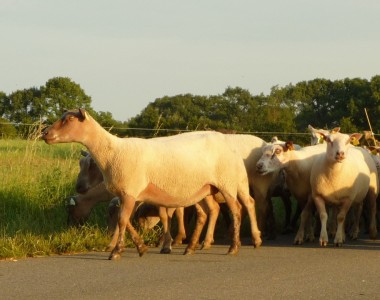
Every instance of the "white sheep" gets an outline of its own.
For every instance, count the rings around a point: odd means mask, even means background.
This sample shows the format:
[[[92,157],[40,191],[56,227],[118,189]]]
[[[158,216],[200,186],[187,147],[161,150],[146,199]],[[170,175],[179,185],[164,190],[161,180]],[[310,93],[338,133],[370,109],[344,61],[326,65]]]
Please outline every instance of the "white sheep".
[[[250,217],[253,240],[256,246],[261,245],[260,231],[257,226],[254,201],[249,195],[249,191],[247,174],[243,161],[226,143],[222,133],[210,132],[184,133],[167,140],[159,139],[119,138],[109,133],[103,128],[83,109],[76,111],[68,111],[56,122],[44,130],[42,137],[48,144],[75,142],[81,143],[87,148],[101,170],[108,190],[119,197],[121,203],[118,223],[119,229],[119,235],[114,234],[111,244],[115,241],[115,246],[110,255],[110,259],[118,259],[124,247],[124,237],[126,228],[131,236],[141,257],[148,249],[130,222],[130,217],[136,201],[146,201],[156,205],[168,207],[179,207],[192,205],[198,202],[208,195],[220,192],[225,199],[233,217],[234,229],[233,239],[228,253],[233,254],[237,253],[240,243],[240,217],[237,206],[237,200],[243,204],[247,210]]]
[[[270,188],[272,182],[276,176],[274,173],[267,176],[262,176],[256,173],[255,166],[262,153],[262,147],[267,144],[261,138],[250,135],[244,135],[226,134],[224,136],[227,143],[238,153],[242,156],[249,177],[249,181],[251,189],[255,195],[256,205],[260,212],[257,216],[260,231],[264,228],[264,222],[268,223],[267,218],[274,223],[273,212],[267,206],[270,200],[266,199],[268,189]],[[220,208],[218,203],[224,203],[224,198],[219,194],[206,197],[204,205],[196,206],[196,210],[198,215],[196,226],[185,253],[190,254],[194,252],[199,242],[198,240],[208,216],[209,220],[206,234],[202,245],[202,249],[209,249],[214,240],[213,235]],[[96,164],[88,153],[83,151],[81,154],[85,156],[80,159],[80,170],[76,186],[80,190],[85,190],[103,181],[103,178],[99,169]],[[172,212],[169,216],[165,216],[165,211],[160,210],[160,216],[164,229],[164,241],[161,253],[170,253],[171,249],[171,245],[181,244],[186,235],[185,226],[183,218],[184,213],[183,208],[177,208],[175,211],[179,226],[179,230],[172,244],[171,239],[170,230],[166,230],[172,225],[166,223],[164,219],[170,221]],[[268,224],[267,233],[269,237],[273,237],[275,228],[274,224]],[[160,139],[169,139],[172,137],[165,137]]]
[[[88,217],[91,210],[98,202],[109,201],[115,196],[108,191],[105,186],[103,180],[103,176],[101,171],[94,160],[88,152],[81,150],[82,157],[79,160],[80,170],[77,177],[76,186],[76,191],[81,194],[78,199],[69,211],[69,218],[75,215],[76,219],[81,218],[82,220]],[[149,228],[155,225],[160,219],[163,226],[163,233],[164,231],[161,253],[171,253],[172,238],[170,231],[171,224],[166,222],[171,219],[175,211],[178,222],[178,231],[173,243],[175,245],[182,244],[182,241],[186,238],[186,234],[183,215],[183,211],[170,208],[165,208],[161,207],[153,209],[152,205],[144,204],[140,205],[136,216],[140,226],[143,228]],[[118,197],[109,203],[108,227],[112,230],[119,230],[116,226],[118,211],[120,206]],[[97,193],[90,191],[95,188]],[[90,194],[91,198],[88,196],[85,194]]]
[[[370,233],[370,237],[374,239],[377,235],[376,222],[376,200],[378,193],[378,177],[375,163],[368,152],[362,148],[351,146],[350,141],[354,138],[360,140],[361,134],[356,133],[349,135],[337,132],[325,135],[321,133],[327,144],[326,152],[316,157],[313,163],[310,179],[312,190],[312,197],[319,213],[321,221],[320,245],[326,246],[328,242],[327,225],[328,216],[326,210],[326,203],[334,205],[338,207],[337,220],[337,229],[334,241],[335,246],[341,246],[345,239],[344,221],[347,213],[352,205],[357,205],[356,211],[355,222],[352,235],[356,238],[359,231],[359,220],[361,215],[363,200],[367,196],[371,208]]]
[[[307,228],[306,239],[310,240],[314,240],[314,235],[310,221],[311,221],[309,215],[311,202],[307,201],[311,196],[311,192],[310,177],[312,164],[317,155],[325,152],[326,144],[322,144],[304,147],[299,150],[293,150],[294,148],[291,142],[283,144],[270,144],[263,148],[262,156],[256,165],[258,173],[265,175],[269,173],[279,171],[280,169],[284,169],[286,177],[286,183],[291,193],[296,199],[299,205],[302,209],[300,225],[294,241],[295,244],[302,244],[305,236],[305,228]]]

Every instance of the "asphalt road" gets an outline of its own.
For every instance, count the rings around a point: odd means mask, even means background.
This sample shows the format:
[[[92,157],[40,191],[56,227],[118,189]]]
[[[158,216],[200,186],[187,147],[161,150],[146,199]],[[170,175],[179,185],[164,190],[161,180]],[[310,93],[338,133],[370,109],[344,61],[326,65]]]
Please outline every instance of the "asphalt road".
[[[184,246],[174,248],[172,254],[168,255],[159,254],[159,248],[152,248],[140,259],[135,249],[126,249],[120,261],[108,261],[108,253],[103,252],[24,259],[16,261],[0,261],[0,299],[179,299],[380,299],[380,242],[375,242],[364,239],[348,243],[342,248],[328,247],[322,248],[316,243],[307,244],[302,246],[292,246],[292,236],[281,236],[275,241],[265,241],[260,250],[244,244],[237,256],[226,255],[228,245],[214,245],[212,249],[205,251],[198,251],[192,256],[182,256]]]

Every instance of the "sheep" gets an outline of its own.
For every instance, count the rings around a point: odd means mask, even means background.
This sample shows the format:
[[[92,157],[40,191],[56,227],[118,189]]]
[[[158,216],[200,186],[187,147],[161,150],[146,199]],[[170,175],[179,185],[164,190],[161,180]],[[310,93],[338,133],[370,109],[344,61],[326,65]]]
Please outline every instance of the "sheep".
[[[317,208],[321,222],[320,245],[325,247],[328,243],[327,224],[328,215],[325,208],[326,203],[339,206],[337,217],[337,229],[334,241],[335,246],[341,246],[345,240],[344,220],[348,211],[352,205],[357,205],[355,220],[352,235],[356,239],[359,231],[359,221],[364,198],[367,197],[371,208],[370,233],[370,238],[375,239],[377,234],[376,223],[376,200],[378,193],[378,177],[375,163],[368,152],[360,147],[356,148],[350,144],[350,140],[354,138],[359,140],[362,134],[356,133],[349,135],[337,132],[329,134],[320,133],[328,144],[325,152],[317,156],[313,163],[311,170],[310,182],[312,189],[312,198]]]
[[[265,141],[258,137],[252,135],[242,134],[225,134],[225,140],[243,159],[247,171],[250,189],[256,201],[257,218],[260,230],[262,231],[266,228],[268,238],[273,238],[275,234],[275,226],[271,224],[267,224],[268,220],[274,223],[273,211],[270,206],[271,189],[278,176],[278,172],[273,172],[266,175],[262,175],[256,172],[256,164],[262,154],[262,148],[268,144]],[[197,208],[197,223],[192,237],[193,243],[192,252],[196,244],[198,244],[197,236],[199,236],[209,214],[209,221],[205,238],[202,244],[202,249],[209,249],[214,238],[213,237],[214,230],[219,211],[219,204],[224,202],[223,198],[218,193],[212,197],[206,198],[204,204]]]
[[[335,133],[340,131],[340,127],[336,127],[331,130],[325,129],[317,129],[312,126],[309,123],[308,128],[309,132],[310,130],[311,136],[311,145],[317,145],[315,144],[325,143],[325,141],[323,137],[323,135],[326,135],[331,133]]]
[[[305,230],[307,225],[307,231],[306,238],[311,241],[314,240],[314,234],[312,230],[308,213],[310,204],[308,200],[311,196],[310,174],[313,161],[317,155],[323,153],[326,148],[326,144],[319,144],[317,145],[304,147],[299,150],[291,150],[294,149],[291,142],[288,142],[284,144],[270,144],[263,148],[262,155],[256,165],[257,172],[264,175],[282,169],[285,171],[286,183],[292,195],[296,198],[298,205],[302,208],[301,221],[294,242],[296,244],[302,244],[304,240]]]
[[[241,202],[247,210],[250,218],[253,241],[256,246],[261,246],[260,232],[257,225],[254,199],[249,196],[249,191],[247,174],[242,160],[227,144],[224,140],[223,134],[214,132],[188,133],[179,134],[170,139],[160,139],[120,138],[112,135],[103,128],[83,109],[65,111],[61,118],[45,129],[42,134],[42,139],[48,144],[75,142],[83,144],[88,150],[103,173],[104,181],[108,190],[120,198],[120,209],[118,223],[120,233],[114,235],[110,244],[113,248],[108,259],[118,259],[124,247],[124,241],[125,229],[129,232],[140,256],[147,252],[147,247],[130,222],[130,217],[136,201],[143,200],[153,204],[168,207],[189,206],[199,202],[206,196],[221,192],[231,211],[234,227],[233,240],[227,253],[232,254],[237,254],[240,244],[240,218],[236,202]]]
[[[107,202],[111,201],[115,196],[107,191],[104,184],[99,184],[90,189],[86,193],[73,196],[69,197],[66,201],[66,205],[68,213],[68,217],[67,224],[70,226],[77,226],[83,224],[90,214],[92,209],[97,203],[102,202]]]
[[[88,201],[76,201],[75,205],[69,213],[71,214],[76,213],[77,218],[81,211],[85,211],[86,215],[82,214],[81,218],[86,218],[89,214],[91,210],[99,201],[109,201],[114,197],[116,197],[109,203],[108,226],[110,230],[115,230],[117,221],[118,209],[120,207],[119,198],[107,191],[103,181],[103,176],[101,171],[94,160],[88,152],[82,150],[81,152],[82,156],[79,162],[80,168],[77,178],[76,185],[76,189],[78,193],[86,194],[90,192],[90,190],[96,188],[98,194],[91,193],[92,198]],[[161,208],[157,208],[151,205],[144,203],[139,206],[136,217],[140,226],[147,229],[153,227],[160,219],[164,229],[164,241],[162,245],[161,253],[170,253],[172,240],[167,222],[168,218],[172,218],[174,211],[175,211],[178,222],[178,232],[173,242],[174,245],[182,244],[182,242],[186,237],[186,233],[183,218],[184,212],[180,210]]]
[[[271,209],[266,209],[266,203],[270,203],[270,199],[266,200],[267,191],[276,174],[265,176],[261,176],[256,173],[255,168],[256,162],[261,155],[261,147],[266,144],[263,140],[255,136],[247,135],[230,135],[226,134],[225,139],[237,152],[241,154],[249,174],[251,188],[256,197],[256,203],[262,213],[268,215],[268,217],[273,223],[275,219],[270,217],[273,213]],[[210,196],[205,198],[205,205],[196,208],[198,217],[195,229],[189,244],[184,252],[188,254],[194,253],[196,247],[199,243],[198,238],[209,215],[208,228],[201,249],[209,249],[214,240],[213,235],[220,208],[218,203],[224,203],[223,197],[216,195],[214,197]],[[80,161],[80,171],[77,182],[77,187],[83,190],[101,182],[103,179],[101,172],[87,152],[81,151],[83,156]],[[185,223],[183,219],[183,208],[177,208],[175,212],[179,225],[179,231],[172,245],[176,245],[181,244],[186,237]],[[163,222],[166,243],[163,243],[162,253],[170,253],[171,249],[171,239],[170,232],[166,229],[171,226]],[[268,237],[274,237],[274,225],[269,224]],[[265,216],[257,215],[261,222],[259,228],[263,230]],[[164,212],[161,211],[160,218],[164,218]]]

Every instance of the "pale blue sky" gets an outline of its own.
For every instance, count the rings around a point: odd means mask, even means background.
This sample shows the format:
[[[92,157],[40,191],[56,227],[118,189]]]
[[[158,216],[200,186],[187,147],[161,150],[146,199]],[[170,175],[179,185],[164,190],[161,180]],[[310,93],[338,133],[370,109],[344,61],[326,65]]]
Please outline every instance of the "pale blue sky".
[[[275,1],[237,0],[232,1],[202,0],[181,1],[177,0],[136,1],[88,0],[0,0],[0,90],[9,93],[21,89],[44,85],[48,79],[58,76],[67,76],[80,85],[91,98],[94,110],[111,112],[116,120],[125,121],[141,112],[147,104],[160,97],[188,93],[199,95],[215,95],[223,93],[228,86],[246,88],[253,94],[268,93],[273,85],[284,86],[291,83],[318,78],[337,79],[360,77],[368,79],[380,73],[380,0],[279,0]]]

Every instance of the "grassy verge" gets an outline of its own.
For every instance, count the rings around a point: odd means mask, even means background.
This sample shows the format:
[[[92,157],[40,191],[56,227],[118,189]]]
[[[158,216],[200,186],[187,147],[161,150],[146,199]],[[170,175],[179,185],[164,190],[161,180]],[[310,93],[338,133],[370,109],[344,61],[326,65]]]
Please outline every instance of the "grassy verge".
[[[68,196],[75,194],[74,185],[79,169],[78,163],[81,146],[77,144],[62,144],[50,146],[41,141],[26,140],[0,140],[0,259],[32,257],[55,254],[70,253],[104,249],[110,240],[106,227],[105,221],[106,205],[100,205],[95,208],[87,225],[81,228],[68,228],[66,224],[67,215],[63,200]],[[158,236],[150,233],[145,238],[149,242]]]

